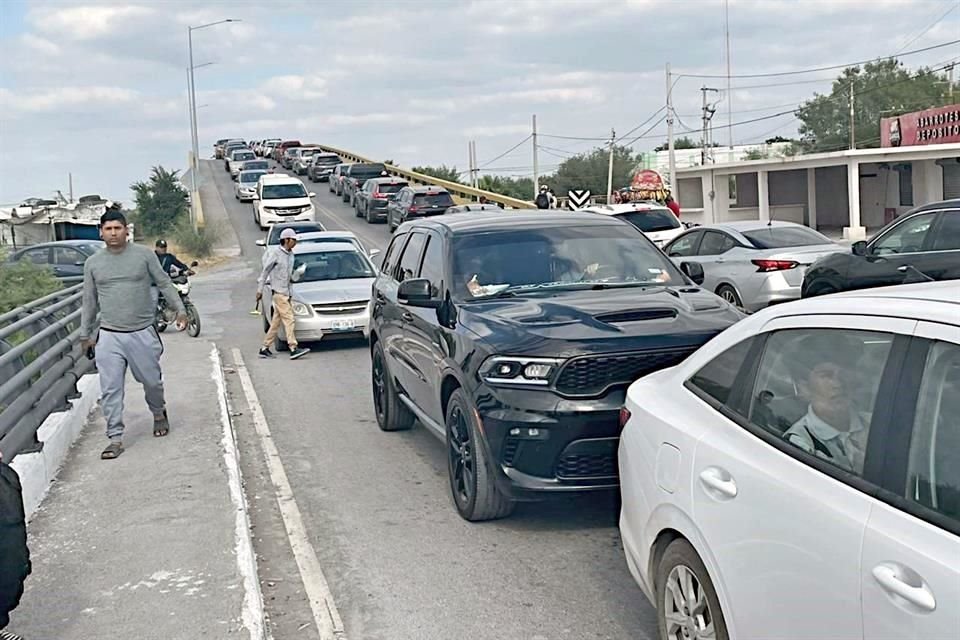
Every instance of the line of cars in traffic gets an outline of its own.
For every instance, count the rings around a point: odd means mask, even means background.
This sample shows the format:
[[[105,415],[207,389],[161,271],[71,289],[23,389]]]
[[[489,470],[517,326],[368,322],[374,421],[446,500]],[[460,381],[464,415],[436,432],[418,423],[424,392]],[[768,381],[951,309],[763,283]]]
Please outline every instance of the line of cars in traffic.
[[[425,191],[390,176],[351,177],[352,165],[334,166],[329,187],[367,219],[387,220],[395,233],[376,267],[361,245],[348,257],[333,256],[338,247],[311,232],[300,233],[294,290],[298,337],[308,341],[363,331],[369,340],[373,402],[378,426],[388,432],[408,429],[417,421],[444,444],[452,504],[465,520],[478,521],[509,516],[517,502],[619,487],[622,497],[620,528],[629,570],[657,610],[661,638],[953,637],[960,625],[960,287],[950,279],[960,278],[960,200],[930,204],[903,215],[867,241],[845,247],[802,225],[783,222],[739,222],[686,228],[652,202],[598,207],[584,212],[476,210],[446,207],[441,215],[418,215]],[[336,303],[317,302],[312,291],[340,290]],[[404,205],[408,215],[391,218],[391,211]]]

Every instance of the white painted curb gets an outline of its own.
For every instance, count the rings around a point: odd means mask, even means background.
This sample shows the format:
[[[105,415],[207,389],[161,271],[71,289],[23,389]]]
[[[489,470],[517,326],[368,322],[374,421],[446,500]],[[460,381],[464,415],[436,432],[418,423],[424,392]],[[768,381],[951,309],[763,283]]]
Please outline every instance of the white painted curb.
[[[87,424],[88,416],[95,409],[100,393],[100,383],[98,374],[89,374],[82,377],[76,385],[82,397],[71,402],[72,408],[65,412],[51,414],[39,428],[37,434],[38,440],[44,444],[41,452],[17,455],[10,466],[19,474],[23,490],[23,500],[28,521],[42,502],[66,459],[68,452]]]

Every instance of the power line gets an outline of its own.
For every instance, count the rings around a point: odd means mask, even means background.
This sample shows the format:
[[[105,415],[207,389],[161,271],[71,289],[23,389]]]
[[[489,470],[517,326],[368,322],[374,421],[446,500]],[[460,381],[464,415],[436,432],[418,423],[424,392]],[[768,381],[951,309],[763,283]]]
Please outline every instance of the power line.
[[[641,134],[633,139],[628,143],[624,146],[630,147],[639,140],[643,138],[648,136],[652,130],[658,126],[664,121],[666,120],[666,116],[663,116],[656,122],[652,125],[645,131]],[[659,134],[655,137],[661,137]]]
[[[780,72],[756,74],[745,74],[733,75],[729,77],[745,79],[788,76],[819,72],[861,65],[869,63],[917,54],[950,46],[960,44],[960,39],[947,42],[889,56],[885,56],[837,65],[832,65],[808,69]],[[711,79],[726,78],[726,75],[710,74],[678,74],[678,77]]]
[[[900,50],[901,51],[912,44],[917,40],[928,32],[948,15],[959,7],[960,7],[960,3],[954,3],[946,11],[915,36],[902,46]]]
[[[644,121],[632,129],[615,140],[615,143],[628,137],[636,131],[647,124],[659,114],[666,110],[666,104]]]
[[[528,135],[528,136],[515,145],[505,152],[501,154],[489,161],[477,168],[482,169],[506,156],[514,151],[522,145],[531,139],[532,135]]]

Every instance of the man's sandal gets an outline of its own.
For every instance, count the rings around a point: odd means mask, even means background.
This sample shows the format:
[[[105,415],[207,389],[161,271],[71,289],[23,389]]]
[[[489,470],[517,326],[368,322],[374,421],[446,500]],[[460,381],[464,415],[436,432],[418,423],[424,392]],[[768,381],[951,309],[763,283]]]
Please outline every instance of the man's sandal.
[[[162,437],[168,435],[170,427],[166,410],[164,410],[163,417],[161,418],[154,417],[153,433],[154,437]]]
[[[124,450],[122,444],[118,441],[111,442],[101,453],[101,459],[116,459]]]

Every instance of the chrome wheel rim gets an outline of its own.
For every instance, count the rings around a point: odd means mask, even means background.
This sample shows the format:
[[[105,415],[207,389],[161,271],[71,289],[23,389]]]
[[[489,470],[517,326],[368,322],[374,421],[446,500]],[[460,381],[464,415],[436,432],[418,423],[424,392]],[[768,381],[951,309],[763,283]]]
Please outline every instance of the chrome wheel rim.
[[[739,305],[739,301],[736,294],[733,290],[728,288],[722,289],[720,294],[721,298],[731,304],[735,305]]]
[[[663,608],[666,626],[666,636],[672,640],[714,640],[716,637],[713,616],[703,586],[690,568],[682,564],[673,568],[667,578],[665,586]]]

